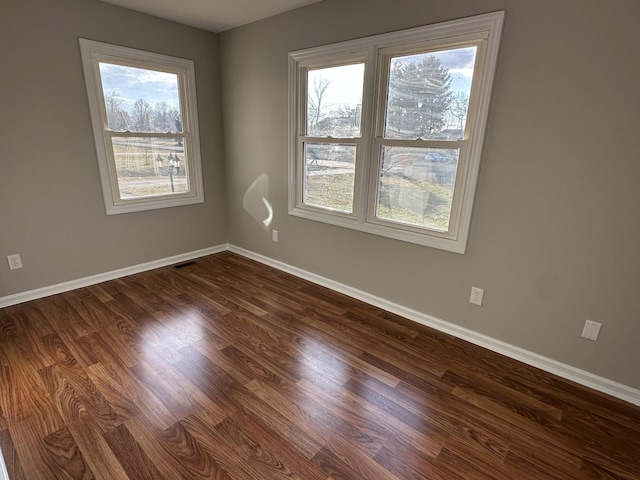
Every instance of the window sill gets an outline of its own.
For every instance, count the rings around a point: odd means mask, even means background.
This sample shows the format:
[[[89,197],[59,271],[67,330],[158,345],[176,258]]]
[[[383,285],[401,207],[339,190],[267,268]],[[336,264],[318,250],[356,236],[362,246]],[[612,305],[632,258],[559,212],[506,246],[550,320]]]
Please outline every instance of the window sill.
[[[361,222],[351,216],[323,212],[313,208],[295,207],[289,211],[290,215],[306,219],[320,222],[385,237],[460,254],[464,254],[466,250],[466,235],[459,234],[455,237],[446,234],[433,231],[418,232],[403,228],[401,225],[393,226],[370,222]]]

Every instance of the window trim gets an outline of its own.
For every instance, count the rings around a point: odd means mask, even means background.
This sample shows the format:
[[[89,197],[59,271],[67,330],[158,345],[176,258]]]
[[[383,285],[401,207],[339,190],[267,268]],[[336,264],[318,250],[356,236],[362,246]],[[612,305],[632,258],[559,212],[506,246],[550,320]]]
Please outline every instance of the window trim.
[[[204,201],[195,80],[195,64],[191,60],[80,38],[79,40],[99,170],[106,211],[107,215],[126,213],[201,203]],[[130,198],[120,198],[118,180],[110,140],[115,135],[107,128],[104,96],[98,62],[103,62],[172,73],[178,76],[181,116],[183,132],[180,134],[124,132],[117,132],[117,136],[146,137],[155,137],[162,138],[175,135],[184,138],[189,188],[188,192]]]
[[[466,251],[492,90],[494,81],[504,16],[504,10],[350,41],[290,52],[289,60],[289,214],[295,216],[462,254]],[[379,160],[377,150],[386,140],[378,138],[384,119],[384,98],[380,98],[385,74],[381,66],[389,52],[423,51],[432,48],[449,48],[458,45],[478,45],[477,55],[467,120],[468,127],[464,139],[455,144],[465,150],[467,160],[460,167],[457,173],[455,192],[462,191],[462,195],[452,207],[452,222],[455,213],[456,224],[452,234],[439,232],[379,219],[375,215]],[[305,83],[304,72],[309,68],[352,63],[365,57],[365,82],[363,94],[362,147],[356,155],[353,214],[336,212],[302,203],[303,157],[301,152],[306,102],[303,98]],[[453,141],[446,144],[453,147]]]

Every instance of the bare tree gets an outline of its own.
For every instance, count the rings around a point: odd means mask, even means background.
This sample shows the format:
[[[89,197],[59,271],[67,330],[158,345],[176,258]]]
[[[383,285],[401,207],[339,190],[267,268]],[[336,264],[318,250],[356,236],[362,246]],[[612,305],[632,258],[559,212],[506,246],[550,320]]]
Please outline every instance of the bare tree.
[[[134,104],[132,115],[132,120],[134,131],[139,132],[148,132],[152,131],[152,105],[143,99],[138,99]]]
[[[153,121],[153,132],[167,132],[171,131],[174,125],[172,123],[170,117],[170,107],[165,101],[154,104],[153,109],[152,115]]]
[[[451,118],[451,119],[457,123],[457,128],[461,131],[463,130],[468,110],[469,97],[466,93],[462,92],[455,92],[452,98],[452,101],[450,105],[448,110],[448,114]]]
[[[128,126],[129,116],[122,108],[122,99],[116,91],[109,91],[105,96],[105,104],[107,116],[108,128],[113,131],[126,131]]]
[[[320,124],[323,114],[323,110],[325,107],[323,103],[326,92],[332,81],[324,77],[314,79],[312,91],[310,93],[309,91],[307,121],[308,122],[307,129],[308,129],[307,134],[311,136],[319,136],[323,133]]]

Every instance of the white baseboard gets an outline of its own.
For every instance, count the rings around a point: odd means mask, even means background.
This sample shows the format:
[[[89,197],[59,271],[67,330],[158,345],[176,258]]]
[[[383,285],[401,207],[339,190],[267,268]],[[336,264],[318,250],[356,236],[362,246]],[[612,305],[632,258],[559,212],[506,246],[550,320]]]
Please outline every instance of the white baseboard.
[[[543,356],[430,315],[417,311],[338,282],[233,245],[224,244],[217,246],[182,254],[75,280],[2,297],[0,297],[0,308],[88,286],[134,274],[182,262],[228,250],[277,269],[399,315],[405,318],[446,333],[548,372],[636,405],[640,406],[640,390],[625,385]]]
[[[408,319],[443,332],[553,374],[625,401],[640,407],[640,390],[625,385],[543,356],[441,319],[406,307],[318,275],[241,248],[230,244],[229,250],[238,254],[346,295],[396,314]]]
[[[170,265],[187,261],[204,256],[222,252],[229,249],[228,243],[220,245],[178,255],[128,267],[70,281],[23,292],[7,296],[0,297],[0,308],[9,306],[33,300],[96,284],[134,274]]]

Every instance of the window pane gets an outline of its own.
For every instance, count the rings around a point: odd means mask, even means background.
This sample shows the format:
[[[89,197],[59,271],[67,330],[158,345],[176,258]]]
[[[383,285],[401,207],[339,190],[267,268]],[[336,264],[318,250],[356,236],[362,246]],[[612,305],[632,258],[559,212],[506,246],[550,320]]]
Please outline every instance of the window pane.
[[[384,147],[382,167],[377,194],[376,216],[381,219],[439,231],[447,231],[449,227],[454,187],[458,161],[459,149],[399,147]]]
[[[390,59],[388,89],[386,111],[385,138],[394,139],[431,139],[458,140],[463,138],[477,46],[395,57]]]
[[[99,64],[108,126],[108,130],[121,132],[128,131],[132,132],[177,133],[183,133],[178,85],[178,78],[177,74],[100,62]]]
[[[112,137],[112,145],[114,154],[120,198],[135,198],[151,196],[176,194],[189,192],[188,176],[186,170],[187,160],[182,138],[167,138]]]
[[[361,114],[364,73],[364,64],[355,64],[307,71],[307,136],[348,138],[360,136]]]
[[[351,213],[353,208],[356,147],[352,145],[336,144],[315,144],[305,144],[305,153],[303,203],[310,205]]]

